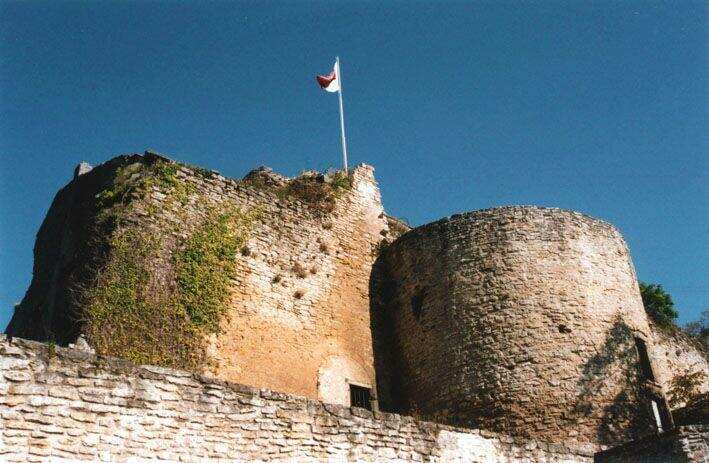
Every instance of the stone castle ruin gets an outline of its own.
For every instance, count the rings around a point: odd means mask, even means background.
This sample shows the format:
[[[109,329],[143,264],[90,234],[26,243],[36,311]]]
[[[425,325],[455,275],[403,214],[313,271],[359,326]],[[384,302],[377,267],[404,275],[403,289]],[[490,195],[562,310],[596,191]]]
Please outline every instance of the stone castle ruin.
[[[707,354],[685,337],[660,330],[646,317],[628,247],[612,225],[575,212],[528,206],[504,207],[456,215],[414,229],[385,213],[372,167],[361,165],[350,172],[306,173],[292,180],[260,167],[237,181],[148,152],[118,157],[96,167],[80,164],[71,182],[59,191],[37,235],[33,278],[0,343],[0,461],[20,461],[313,461],[706,461],[708,455],[706,409],[693,414],[671,409],[668,400],[672,381],[689,371],[704,375],[701,392],[709,392]]]

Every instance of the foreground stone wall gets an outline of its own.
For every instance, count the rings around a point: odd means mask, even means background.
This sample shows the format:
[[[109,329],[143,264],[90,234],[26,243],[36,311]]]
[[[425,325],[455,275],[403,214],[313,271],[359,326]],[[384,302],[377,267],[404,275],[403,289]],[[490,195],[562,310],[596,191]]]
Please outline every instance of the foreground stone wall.
[[[418,421],[411,418],[322,403],[266,390],[259,390],[183,371],[147,366],[140,367],[118,360],[16,338],[10,342],[4,336],[0,340],[0,462],[136,461],[211,462],[402,462],[406,461],[453,462],[592,462],[592,453],[560,445],[508,437],[482,431],[460,429]]]
[[[673,384],[684,377],[695,377],[698,383],[694,392],[700,394],[709,394],[709,363],[707,359],[707,355],[699,341],[691,338],[674,327],[663,328],[651,323],[652,334],[654,343],[653,357],[657,378],[667,392],[672,408],[679,408],[687,404],[681,397],[673,397]]]
[[[160,237],[157,255],[146,260],[150,262],[148,287],[121,291],[128,295],[157,293],[175,286],[173,255],[217,207],[235,208],[253,217],[245,245],[235,258],[236,269],[229,291],[228,309],[219,321],[219,331],[186,345],[186,337],[170,330],[171,321],[167,315],[148,320],[157,311],[145,310],[145,314],[106,327],[116,333],[136,331],[135,324],[145,332],[127,339],[137,346],[114,346],[138,359],[146,348],[137,344],[147,339],[153,352],[159,350],[161,364],[174,365],[170,352],[206,351],[192,364],[222,378],[342,404],[349,404],[349,383],[374,387],[374,373],[369,311],[369,279],[377,245],[389,231],[372,167],[362,165],[350,171],[348,187],[331,203],[310,202],[288,192],[289,179],[265,169],[254,171],[244,180],[229,179],[215,172],[179,164],[154,154],[121,156],[91,170],[83,169],[57,195],[37,237],[33,282],[6,331],[16,336],[67,344],[84,332],[87,302],[75,297],[97,286],[91,275],[101,274],[112,257],[115,222],[134,235]],[[99,198],[119,200],[111,209],[114,219],[100,221],[109,209]],[[103,333],[109,344],[107,354],[115,355],[110,345],[112,334]],[[138,183],[144,186],[130,190],[125,186]]]
[[[628,249],[618,231],[608,224],[574,212],[534,207],[508,207],[462,214],[411,230],[389,246],[377,264],[376,293],[382,295],[373,314],[381,404],[386,409],[418,413],[438,421],[561,442],[576,441],[598,445],[620,443],[654,431],[649,398],[655,386],[642,379],[634,337],[645,339],[652,353],[652,341]]]

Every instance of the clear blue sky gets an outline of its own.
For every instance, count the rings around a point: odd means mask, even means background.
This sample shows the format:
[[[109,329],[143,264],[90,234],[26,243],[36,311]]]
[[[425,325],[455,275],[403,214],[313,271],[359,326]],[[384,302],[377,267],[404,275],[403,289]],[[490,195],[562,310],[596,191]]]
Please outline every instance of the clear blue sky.
[[[219,170],[226,176],[240,177],[257,165],[268,165],[289,176],[306,169],[338,166],[340,154],[337,97],[318,89],[313,75],[330,71],[335,53],[341,55],[350,154],[352,162],[374,164],[387,211],[419,225],[456,212],[513,204],[534,204],[578,210],[616,224],[627,238],[640,279],[663,284],[673,295],[685,323],[709,307],[709,156],[709,14],[706,2],[477,2],[473,3],[369,2],[206,3],[202,2],[5,2],[0,3],[0,327],[4,327],[31,280],[33,239],[56,191],[70,180],[73,166],[82,160],[97,164],[119,154],[155,149],[182,161]]]

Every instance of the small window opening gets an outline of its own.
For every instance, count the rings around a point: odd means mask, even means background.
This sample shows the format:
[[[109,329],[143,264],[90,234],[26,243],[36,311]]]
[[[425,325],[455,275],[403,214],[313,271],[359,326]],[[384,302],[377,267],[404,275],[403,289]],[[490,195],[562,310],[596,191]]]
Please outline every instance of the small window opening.
[[[652,411],[655,421],[657,432],[661,433],[671,429],[674,426],[669,408],[665,399],[660,397],[656,397],[651,400],[651,405]]]
[[[421,289],[411,298],[411,308],[414,315],[418,320],[421,316],[423,311],[423,306],[426,295],[425,290]]]
[[[364,387],[350,384],[350,402],[351,406],[371,410],[371,389]]]
[[[635,342],[637,350],[639,355],[642,374],[644,380],[655,381],[655,378],[650,361],[645,341],[641,338],[635,337]]]
[[[664,432],[663,426],[662,425],[662,421],[658,405],[656,401],[652,399],[651,404],[653,413],[655,420],[657,431],[660,433]]]

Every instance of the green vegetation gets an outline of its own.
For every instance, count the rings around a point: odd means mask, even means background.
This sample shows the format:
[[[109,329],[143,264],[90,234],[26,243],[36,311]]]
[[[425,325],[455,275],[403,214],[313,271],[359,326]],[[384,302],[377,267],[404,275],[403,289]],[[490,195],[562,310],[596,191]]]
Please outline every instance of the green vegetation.
[[[642,299],[646,313],[659,325],[665,327],[674,326],[678,313],[674,306],[671,296],[663,289],[661,285],[655,284],[648,284],[640,282],[639,284]]]
[[[173,233],[174,228],[156,221],[151,229],[141,229],[125,220],[132,213],[128,206],[135,200],[143,199],[156,188],[165,195],[159,206],[152,200],[143,201],[146,210],[155,215],[164,207],[179,215],[195,190],[192,184],[179,177],[180,164],[159,160],[151,164],[136,163],[125,166],[118,170],[112,184],[96,196],[99,212],[99,226],[111,217],[113,225],[102,266],[96,269],[94,280],[77,294],[86,310],[82,321],[87,335],[99,354],[121,357],[136,363],[195,369],[203,368],[205,361],[205,335],[218,332],[221,318],[228,309],[231,281],[236,273],[236,261],[245,243],[254,214],[246,214],[231,206],[212,206],[201,215],[200,222],[187,236]],[[197,175],[208,176],[211,172],[194,169]],[[186,216],[184,222],[190,227]]]
[[[155,364],[167,366],[195,366],[201,359],[195,340],[197,333],[186,321],[182,308],[173,303],[169,294],[163,287],[150,287],[149,265],[155,258],[161,244],[159,239],[149,233],[141,234],[134,230],[118,230],[112,237],[107,265],[98,274],[97,280],[89,286],[85,317],[86,331],[91,344],[99,354],[121,357],[139,364]]]
[[[151,164],[135,163],[119,168],[112,184],[96,195],[98,209],[101,210],[103,218],[109,217],[113,211],[114,206],[126,206],[134,197],[143,198],[155,186],[181,203],[186,204],[189,197],[195,190],[193,185],[180,179],[176,174],[183,165],[176,163],[159,160]],[[197,173],[202,174],[201,170],[194,169]]]
[[[196,369],[204,363],[205,355],[203,342],[204,334],[218,332],[220,320],[228,308],[231,280],[234,276],[237,254],[246,238],[251,217],[236,210],[212,209],[206,219],[176,250],[169,259],[163,241],[155,233],[137,231],[131,228],[116,231],[110,244],[110,257],[86,296],[88,301],[85,322],[91,343],[100,354],[122,357],[140,364],[151,364]]]
[[[290,181],[282,189],[277,192],[278,196],[282,198],[292,197],[301,200],[317,211],[323,213],[329,213],[334,210],[337,199],[352,188],[350,177],[342,171],[335,171],[325,175],[317,174],[310,174],[302,175]]]
[[[211,218],[188,239],[183,249],[175,253],[174,259],[178,292],[178,301],[193,324],[210,332],[216,332],[219,328],[219,320],[226,310],[228,305],[230,281],[234,277],[236,258],[245,242],[247,226],[250,220],[237,210],[221,212],[212,211]]]

